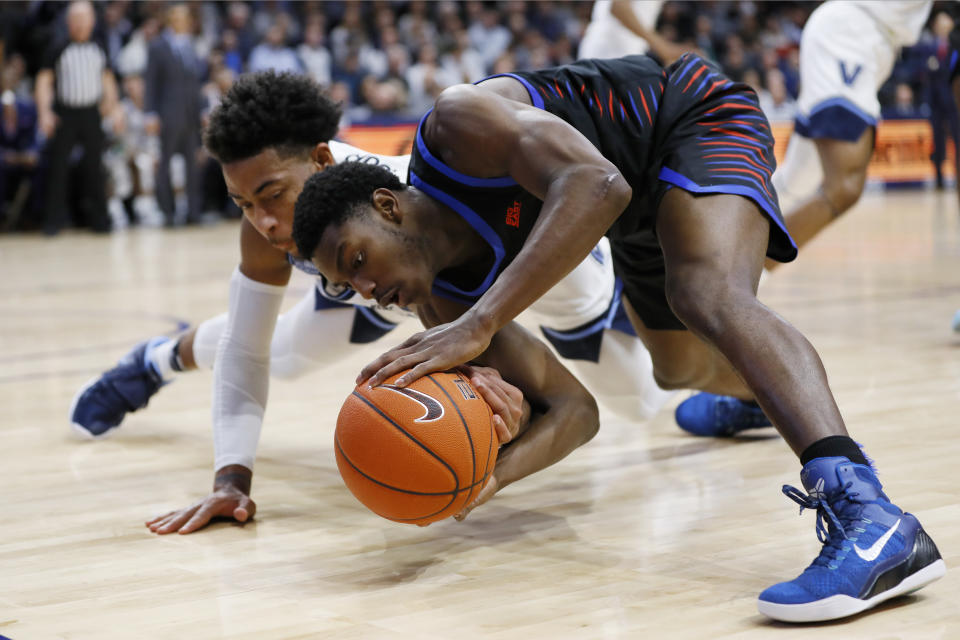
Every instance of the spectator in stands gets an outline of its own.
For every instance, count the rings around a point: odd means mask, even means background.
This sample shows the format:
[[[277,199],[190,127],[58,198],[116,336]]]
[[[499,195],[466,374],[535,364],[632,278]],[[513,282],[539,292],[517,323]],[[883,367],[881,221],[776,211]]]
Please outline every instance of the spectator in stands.
[[[366,70],[360,65],[360,53],[359,49],[355,48],[348,51],[347,55],[341,64],[335,64],[333,71],[333,81],[343,83],[350,89],[351,103],[358,104],[362,102],[361,85],[364,79],[368,74]]]
[[[175,155],[181,156],[185,170],[186,206],[186,223],[191,224],[199,223],[201,210],[199,177],[196,165],[196,154],[199,143],[201,108],[201,78],[203,74],[200,62],[192,46],[193,19],[186,5],[177,3],[167,10],[167,29],[150,43],[145,81],[145,102],[148,114],[146,127],[149,134],[159,135],[161,151],[156,173],[156,196],[168,227],[180,224],[172,183],[170,160]]]
[[[105,46],[110,66],[116,68],[121,50],[129,38],[133,30],[133,26],[125,14],[128,10],[130,4],[125,0],[112,0],[107,2],[103,12]]]
[[[424,44],[436,42],[436,26],[429,20],[427,9],[427,3],[422,0],[412,0],[408,7],[408,12],[398,19],[397,25],[401,41],[411,52],[417,52]]]
[[[139,27],[134,30],[130,38],[118,54],[117,71],[121,76],[134,75],[142,75],[146,72],[149,44],[161,31],[161,21],[153,16],[148,16]]]
[[[325,28],[325,19],[322,13],[311,13],[307,18],[304,30],[304,41],[297,49],[297,53],[304,67],[305,72],[311,76],[320,86],[328,86],[332,78],[332,57],[325,45],[326,41]]]
[[[88,226],[97,233],[110,231],[105,190],[105,177],[102,165],[104,134],[101,124],[101,116],[112,114],[117,105],[117,91],[114,77],[109,67],[104,47],[91,39],[96,19],[92,4],[85,0],[70,3],[66,11],[68,39],[56,43],[48,50],[36,80],[36,100],[40,132],[48,139],[47,149],[50,185],[57,185],[47,195],[43,232],[48,235],[56,235],[67,224],[69,217],[67,191],[69,167],[74,146],[79,144],[83,153],[79,167],[82,177],[81,185],[84,191],[79,201]]]
[[[362,13],[364,4],[357,2],[350,2],[345,5],[343,15],[339,24],[333,28],[330,34],[329,41],[335,64],[345,66],[347,57],[355,51],[359,57],[361,47],[369,47],[369,37],[364,22]]]
[[[500,23],[501,16],[494,6],[476,3],[483,8],[479,11],[479,16],[471,22],[468,28],[468,33],[472,47],[478,52],[486,70],[490,70],[498,58],[506,52],[511,42],[511,35],[509,30]]]
[[[240,54],[242,60],[247,60],[252,50],[259,40],[255,32],[250,23],[250,10],[247,4],[243,2],[235,1],[229,4],[227,8],[226,23],[226,28],[234,32],[237,43],[237,48]]]
[[[770,122],[792,122],[796,115],[796,103],[787,91],[783,73],[778,68],[771,68],[766,70],[765,76],[766,80],[766,90],[759,94],[759,105]]]
[[[33,90],[33,86],[30,79],[26,73],[26,63],[22,55],[18,53],[13,53],[7,57],[6,62],[3,68],[4,74],[4,88],[13,90],[17,97],[34,105]]]
[[[703,54],[703,56],[713,61],[717,61],[718,57],[716,47],[716,42],[714,36],[714,22],[710,15],[706,13],[700,13],[696,16],[695,23],[694,44]]]
[[[242,54],[239,49],[238,41],[236,32],[231,29],[225,29],[222,33],[218,47],[222,53],[224,65],[230,69],[236,75],[243,73],[244,67],[244,59]]]
[[[254,4],[257,8],[250,21],[253,31],[260,40],[264,39],[271,28],[278,23],[284,28],[285,39],[290,42],[297,42],[301,40],[301,34],[299,21],[294,19],[290,12],[290,4],[286,2],[279,2],[275,0],[265,0]]]
[[[286,45],[286,33],[282,21],[277,21],[269,27],[262,42],[254,48],[250,55],[248,67],[251,72],[271,70],[278,72],[286,72],[299,73],[303,70],[301,63],[294,50]]]
[[[726,38],[726,50],[722,62],[722,67],[727,76],[733,80],[738,81],[742,79],[747,69],[752,67],[749,60],[744,42],[740,35],[732,34]]]
[[[112,119],[112,131],[105,162],[110,174],[112,192],[107,204],[114,230],[127,226],[127,205],[131,207],[140,226],[153,227],[163,225],[164,217],[155,198],[155,175],[160,157],[160,143],[156,136],[148,132],[145,108],[145,91],[143,77],[136,75],[124,77],[122,84],[124,96]]]
[[[34,209],[41,198],[42,193],[39,182],[42,177],[40,169],[40,144],[37,132],[37,117],[35,105],[28,99],[18,98],[12,89],[6,87],[7,83],[3,81],[0,96],[3,117],[0,123],[0,228],[11,228],[15,226],[22,211]],[[12,74],[4,73],[5,79]]]
[[[472,83],[482,79],[486,76],[484,63],[479,53],[472,49],[468,32],[462,28],[453,36],[453,46],[441,59],[441,65],[447,72],[451,78],[457,78],[456,83]]]
[[[929,108],[929,118],[932,129],[934,148],[931,158],[935,167],[937,188],[943,188],[944,183],[942,166],[946,158],[947,139],[952,137],[955,147],[960,138],[960,120],[952,92],[950,60],[951,49],[949,39],[950,34],[954,27],[954,21],[946,11],[940,11],[934,17],[932,25],[931,34],[923,38],[916,48],[927,61],[924,77],[924,96],[923,101]],[[960,153],[955,153],[957,171],[960,176]]]
[[[421,47],[416,64],[410,66],[407,72],[407,84],[409,88],[409,109],[414,113],[424,113],[433,106],[434,102],[442,90],[451,85],[456,83],[456,78],[449,75],[447,71],[439,65],[436,47],[432,44],[428,43]]]
[[[915,101],[914,92],[911,86],[907,83],[901,82],[895,86],[893,104],[883,107],[881,113],[883,119],[927,119],[929,116],[929,107],[926,105],[918,106]]]
[[[198,156],[198,164],[200,168],[202,188],[202,198],[204,217],[214,218],[216,216],[233,219],[238,218],[242,215],[240,210],[229,196],[219,163],[211,157],[205,148],[201,146]],[[236,73],[228,66],[224,65],[212,72],[210,79],[203,87],[203,122],[205,127],[211,111],[219,105],[223,97],[236,80]]]

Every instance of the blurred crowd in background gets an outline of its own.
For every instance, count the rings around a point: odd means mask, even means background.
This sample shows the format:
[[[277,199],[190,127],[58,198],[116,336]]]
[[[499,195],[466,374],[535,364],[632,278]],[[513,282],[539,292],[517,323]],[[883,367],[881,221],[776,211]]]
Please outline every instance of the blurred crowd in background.
[[[204,119],[240,73],[270,69],[310,74],[344,107],[342,126],[416,121],[445,87],[498,73],[545,67],[574,61],[594,3],[514,0],[323,2],[136,2],[112,0],[92,4],[42,1],[0,3],[0,91],[4,117],[0,131],[0,230],[41,230],[51,236],[72,225],[103,232],[133,224],[179,226],[239,216],[227,197],[217,164],[203,154],[199,139]],[[802,27],[818,2],[717,1],[665,2],[659,13],[656,31],[679,51],[694,51],[716,62],[732,78],[756,88],[763,110],[772,122],[793,120],[799,86],[798,51]],[[948,85],[948,36],[955,23],[937,2],[920,43],[904,52],[880,95],[884,118],[938,118],[945,99],[954,115],[934,135],[956,134],[956,115]],[[62,75],[80,74],[91,50],[75,48],[68,62],[64,46],[90,41],[104,57],[103,89],[92,104],[78,103],[75,121],[50,108],[70,89]],[[98,114],[99,138],[79,117],[88,112]],[[73,187],[80,198],[64,196]],[[53,85],[52,68],[60,70]]]

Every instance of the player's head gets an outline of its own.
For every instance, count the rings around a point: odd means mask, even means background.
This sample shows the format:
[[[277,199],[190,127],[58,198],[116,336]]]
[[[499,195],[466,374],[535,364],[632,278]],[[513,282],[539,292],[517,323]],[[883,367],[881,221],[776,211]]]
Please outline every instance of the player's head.
[[[341,110],[309,76],[267,71],[240,76],[211,114],[204,135],[204,145],[221,164],[228,192],[252,224],[276,247],[288,251],[293,248],[291,233],[294,203],[305,180],[315,172],[333,164],[333,158],[327,143],[336,134]]]
[[[300,255],[309,258],[331,283],[349,286],[365,297],[375,299],[384,304],[408,305],[422,302],[429,296],[434,274],[430,265],[434,264],[426,238],[417,228],[410,190],[391,172],[382,166],[346,161],[308,178],[296,203],[293,234]]]

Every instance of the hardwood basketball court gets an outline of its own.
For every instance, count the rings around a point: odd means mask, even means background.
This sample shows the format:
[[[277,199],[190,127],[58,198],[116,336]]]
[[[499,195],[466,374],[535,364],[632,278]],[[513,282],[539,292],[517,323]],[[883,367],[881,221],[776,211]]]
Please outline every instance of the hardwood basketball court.
[[[334,418],[360,366],[416,328],[412,321],[379,343],[358,348],[354,357],[294,382],[273,381],[254,481],[257,519],[243,527],[222,522],[192,535],[156,537],[143,524],[150,516],[187,505],[206,494],[212,481],[209,372],[180,377],[105,442],[78,442],[69,435],[67,409],[76,390],[146,336],[173,332],[226,310],[228,278],[239,257],[236,224],[183,231],[137,230],[99,238],[75,232],[56,237],[0,236],[0,437],[2,471],[0,542],[0,634],[17,640],[43,638],[485,638],[533,640],[543,638],[960,638],[960,336],[950,331],[950,319],[960,304],[960,220],[955,192],[868,192],[854,210],[761,286],[761,298],[799,327],[819,350],[852,435],[865,444],[893,501],[918,515],[950,568],[945,579],[867,613],[838,623],[797,626],[769,622],[755,611],[760,590],[799,573],[819,551],[812,511],[803,513],[779,491],[784,482],[799,486],[799,463],[772,429],[731,440],[704,440],[685,435],[674,424],[671,412],[683,393],[650,422],[629,422],[607,411],[597,438],[553,468],[512,485],[462,523],[448,521],[423,528],[394,524],[370,514],[348,493],[337,473],[332,448]],[[312,282],[298,274],[289,288],[292,304]]]

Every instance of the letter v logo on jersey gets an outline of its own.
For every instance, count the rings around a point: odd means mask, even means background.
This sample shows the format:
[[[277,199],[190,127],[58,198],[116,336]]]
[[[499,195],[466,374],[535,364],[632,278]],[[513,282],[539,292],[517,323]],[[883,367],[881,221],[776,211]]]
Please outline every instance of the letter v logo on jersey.
[[[414,421],[418,423],[429,422],[440,419],[444,414],[444,408],[442,404],[434,398],[426,394],[416,390],[408,388],[400,388],[393,385],[384,384],[380,386],[400,394],[411,399],[421,405],[425,411],[424,415]]]

